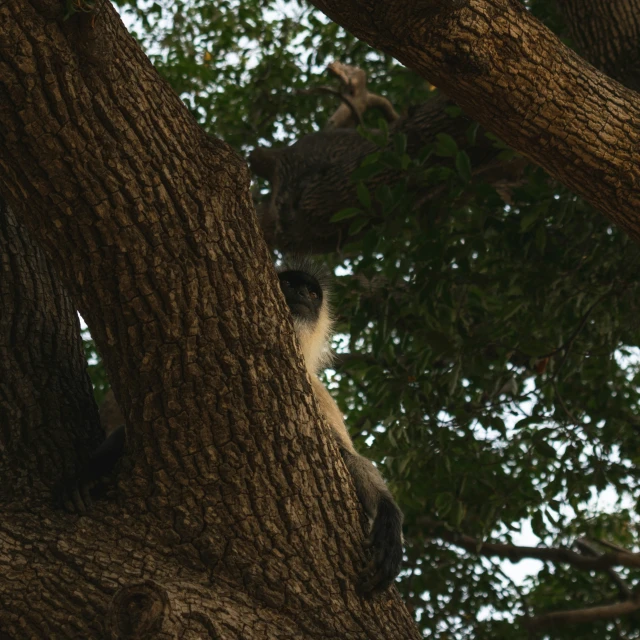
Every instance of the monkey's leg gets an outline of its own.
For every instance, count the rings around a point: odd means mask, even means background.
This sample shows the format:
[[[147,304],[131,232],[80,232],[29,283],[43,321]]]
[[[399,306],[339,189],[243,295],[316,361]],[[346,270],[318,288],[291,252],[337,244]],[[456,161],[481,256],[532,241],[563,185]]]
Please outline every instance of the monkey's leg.
[[[90,491],[101,479],[111,473],[123,453],[125,444],[125,428],[123,424],[114,429],[111,433],[91,456],[89,460],[79,473],[62,491],[62,499],[63,505],[68,511],[82,513],[86,513],[92,504]]]
[[[365,595],[384,591],[392,584],[399,572],[403,554],[402,522],[403,516],[379,472],[371,461],[341,446],[341,454],[353,479],[358,497],[371,521],[371,527],[367,546],[372,551],[370,561],[359,577],[358,590]]]

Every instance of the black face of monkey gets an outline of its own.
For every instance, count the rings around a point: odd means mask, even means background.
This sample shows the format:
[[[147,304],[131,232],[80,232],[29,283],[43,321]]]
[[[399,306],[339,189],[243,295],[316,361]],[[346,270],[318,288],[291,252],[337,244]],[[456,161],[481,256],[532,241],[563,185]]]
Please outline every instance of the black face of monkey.
[[[294,318],[312,322],[317,321],[323,300],[322,289],[317,279],[308,273],[302,271],[290,270],[278,274],[282,291]]]

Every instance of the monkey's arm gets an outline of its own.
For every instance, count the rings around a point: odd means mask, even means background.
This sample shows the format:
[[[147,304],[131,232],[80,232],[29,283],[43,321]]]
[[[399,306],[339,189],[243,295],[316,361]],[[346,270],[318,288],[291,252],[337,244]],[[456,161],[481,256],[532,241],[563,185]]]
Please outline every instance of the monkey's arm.
[[[326,388],[316,376],[311,376],[312,384],[319,406],[325,417],[332,427],[339,444],[341,453],[352,478],[359,498],[371,523],[368,544],[372,554],[369,563],[359,577],[358,590],[363,593],[383,592],[391,585],[399,572],[403,554],[402,522],[403,516],[379,472],[373,463],[356,452],[343,419],[342,413]]]
[[[86,513],[91,506],[91,489],[105,476],[111,473],[123,453],[125,444],[125,428],[123,424],[114,429],[111,433],[91,456],[89,460],[74,479],[63,488],[62,495],[63,505],[68,511],[82,513]]]

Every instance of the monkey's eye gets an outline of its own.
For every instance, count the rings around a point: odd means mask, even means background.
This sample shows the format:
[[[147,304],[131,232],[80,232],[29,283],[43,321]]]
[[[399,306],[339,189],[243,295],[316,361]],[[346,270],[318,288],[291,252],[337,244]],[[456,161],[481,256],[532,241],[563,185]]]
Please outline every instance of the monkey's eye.
[[[309,297],[312,299],[316,299],[318,298],[318,294],[314,291],[310,291],[309,293]]]
[[[281,280],[281,284],[288,287],[291,287],[291,283],[287,280]]]

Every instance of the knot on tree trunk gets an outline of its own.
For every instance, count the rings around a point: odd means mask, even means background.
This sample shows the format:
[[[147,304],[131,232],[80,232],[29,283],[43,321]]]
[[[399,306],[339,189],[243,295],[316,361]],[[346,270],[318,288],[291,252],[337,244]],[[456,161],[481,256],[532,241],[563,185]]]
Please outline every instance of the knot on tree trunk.
[[[152,580],[146,581],[125,586],[116,592],[109,606],[107,628],[113,640],[156,638],[158,633],[162,630],[163,622],[171,610],[168,593],[164,588]]]

